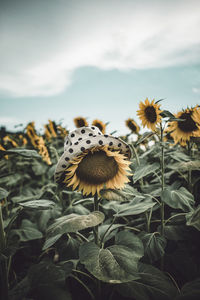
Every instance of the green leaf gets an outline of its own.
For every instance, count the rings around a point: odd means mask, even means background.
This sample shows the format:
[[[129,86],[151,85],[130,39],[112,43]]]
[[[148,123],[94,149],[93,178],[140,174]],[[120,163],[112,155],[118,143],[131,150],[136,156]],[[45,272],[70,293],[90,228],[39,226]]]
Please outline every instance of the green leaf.
[[[166,117],[171,118],[172,119],[176,117],[169,111],[165,110],[163,110],[160,114],[161,116],[165,118]]]
[[[13,150],[9,150],[5,151],[5,154],[13,154],[18,155],[29,158],[41,158],[41,156],[36,152],[38,151],[26,149],[11,149]]]
[[[186,225],[195,227],[196,229],[200,231],[200,204],[194,211],[190,212],[187,214],[186,215]]]
[[[135,146],[137,146],[147,139],[154,135],[154,133],[152,132],[146,132],[138,139],[140,140],[136,141]]]
[[[51,224],[47,230],[47,233],[48,237],[57,235],[58,234],[62,234],[71,232],[75,232],[91,227],[96,226],[99,224],[103,222],[104,218],[105,217],[103,213],[98,211],[95,211],[87,215],[80,215],[72,214],[61,217],[57,219],[56,220],[53,224]]]
[[[148,258],[151,263],[158,260],[159,259],[163,256],[165,252],[164,250],[166,246],[167,242],[165,238],[161,236],[158,232],[150,233],[141,232],[139,235],[144,245],[144,253]]]
[[[151,197],[147,197],[146,199],[140,198],[140,203],[133,201],[130,203],[125,205],[125,208],[122,209],[117,212],[114,216],[119,217],[124,216],[137,215],[143,213],[153,207],[156,203],[152,201]],[[137,200],[140,197],[136,197]]]
[[[24,208],[29,209],[36,209],[41,210],[52,209],[55,205],[55,203],[54,202],[49,200],[41,199],[42,200],[37,200],[29,201],[21,203],[18,204]]]
[[[184,212],[188,212],[192,210],[193,210],[194,201],[194,197],[186,188],[182,187],[177,190],[171,190],[170,188],[166,188],[161,194],[161,197],[162,201],[171,207],[176,209],[180,209],[184,211]]]
[[[42,250],[46,250],[47,249],[56,243],[56,242],[62,235],[63,234],[60,234],[53,236],[49,238],[47,238],[43,246]]]
[[[196,279],[187,283],[183,286],[181,290],[181,295],[175,299],[180,300],[199,300],[200,298],[200,278],[196,278]]]
[[[20,239],[20,241],[24,242],[32,240],[39,239],[43,237],[42,233],[36,228],[35,224],[34,224],[30,221],[26,219],[23,219],[22,222],[20,229],[17,229],[11,230],[11,235],[18,235]]]
[[[134,173],[133,178],[134,183],[138,181],[140,179],[155,172],[156,171],[160,168],[160,164],[158,163],[155,163],[151,164],[141,165],[137,167]]]
[[[139,277],[137,273],[137,267],[139,259],[143,256],[143,246],[141,240],[137,236],[132,233],[128,232],[120,232],[116,234],[115,240],[116,244],[105,249],[100,248],[93,242],[87,242],[81,245],[79,251],[79,255],[81,263],[85,265],[86,269],[94,276],[100,280],[111,283],[120,283],[138,279]]]
[[[121,294],[126,297],[130,297],[131,299],[144,300],[151,300],[155,299],[164,300],[170,300],[174,299],[174,298],[177,293],[176,289],[167,276],[162,272],[156,268],[150,265],[139,263],[138,268],[139,266],[139,274],[141,279],[121,284],[117,286],[117,291]]]
[[[0,187],[0,200],[4,199],[8,196],[9,192],[6,190]]]

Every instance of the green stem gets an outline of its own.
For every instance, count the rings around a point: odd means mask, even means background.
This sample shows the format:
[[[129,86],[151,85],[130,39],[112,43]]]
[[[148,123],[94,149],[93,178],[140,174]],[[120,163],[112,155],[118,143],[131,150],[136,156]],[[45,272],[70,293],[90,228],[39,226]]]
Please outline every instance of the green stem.
[[[131,146],[132,148],[136,159],[137,165],[140,166],[140,162],[136,148],[132,145]],[[142,177],[139,181],[140,181],[140,184],[142,188],[144,184],[143,179]]]
[[[98,224],[96,227],[95,225],[93,229],[94,235],[95,244],[98,246],[100,246],[99,235],[98,228]],[[99,205],[97,192],[94,196],[94,211],[99,211]]]
[[[192,191],[192,172],[190,168],[189,167],[188,174],[188,188],[191,193]],[[188,141],[188,156],[191,157],[192,157],[192,150],[191,152],[192,148],[192,145],[190,141]]]
[[[101,243],[103,248],[104,242],[105,237],[110,229],[113,225],[116,219],[116,217],[114,217],[110,225],[104,233],[101,239]]]
[[[164,177],[165,166],[164,161],[164,148],[163,139],[164,127],[163,129],[162,124],[160,124],[161,134],[160,140],[161,142],[161,162],[160,160],[161,168],[161,188],[162,192],[163,192],[165,184]],[[161,215],[161,236],[165,237],[164,236],[165,218],[165,213],[164,209],[165,209],[164,203],[161,198],[160,217]],[[161,269],[163,272],[164,268],[164,256],[162,256],[161,259]]]
[[[6,247],[6,243],[4,229],[3,222],[2,209],[0,205],[0,276],[1,280],[0,285],[0,291],[1,299],[8,300],[8,281],[7,268],[7,264],[5,256],[4,257],[3,253]]]
[[[163,129],[161,124],[161,163],[160,161],[161,165],[161,189],[163,192],[165,183],[164,178],[164,173],[165,169],[164,160],[164,153],[163,136]],[[165,218],[164,211],[164,203],[165,202],[161,201],[161,211],[160,209],[161,215],[161,234],[163,237],[164,233],[164,227],[165,221],[164,216]]]

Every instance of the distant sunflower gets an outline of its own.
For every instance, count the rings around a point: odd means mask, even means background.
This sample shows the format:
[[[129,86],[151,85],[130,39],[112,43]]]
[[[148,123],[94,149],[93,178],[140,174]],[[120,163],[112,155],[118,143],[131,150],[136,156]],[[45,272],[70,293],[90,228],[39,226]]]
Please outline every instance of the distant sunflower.
[[[68,187],[71,186],[73,190],[78,189],[78,191],[82,191],[83,195],[95,194],[96,193],[99,195],[100,190],[106,187],[106,188],[115,189],[115,188],[119,189],[123,188],[125,183],[130,182],[127,176],[131,175],[127,172],[130,170],[129,165],[130,163],[123,154],[120,154],[119,151],[112,151],[108,150],[108,146],[107,145],[103,146],[97,146],[86,150],[79,155],[73,158],[70,162],[70,166],[66,169],[64,182]]]
[[[5,151],[7,150],[0,144],[0,150]],[[3,156],[6,157],[4,158],[8,160],[8,155]]]
[[[200,137],[200,131],[199,112],[196,105],[196,107],[192,108],[188,108],[175,114],[176,119],[177,118],[185,121],[175,121],[169,122],[166,132],[170,132],[171,137],[174,139],[175,144],[180,143],[180,145],[185,146],[187,142],[188,141],[189,141],[191,137]]]
[[[56,132],[57,130],[55,122],[50,120],[51,119],[48,120],[49,122],[48,128],[51,134],[51,136],[56,137],[57,137],[57,133]]]
[[[87,127],[88,125],[88,123],[85,118],[81,117],[75,117],[77,118],[73,118],[75,119],[73,120],[76,127],[77,128],[83,127]]]
[[[156,100],[149,101],[147,97],[145,101],[146,102],[140,102],[139,106],[140,110],[137,111],[137,113],[142,122],[143,127],[147,126],[147,128],[152,129],[150,130],[155,131],[156,129],[156,125],[161,122],[161,115],[162,110],[160,110],[160,105],[153,102]]]
[[[126,125],[132,132],[137,134],[138,132],[139,134],[140,128],[137,124],[133,119],[130,118],[126,120],[125,123]]]
[[[101,120],[96,119],[92,122],[92,126],[93,125],[99,128],[100,131],[104,134],[105,134],[106,128],[106,124],[101,121]]]

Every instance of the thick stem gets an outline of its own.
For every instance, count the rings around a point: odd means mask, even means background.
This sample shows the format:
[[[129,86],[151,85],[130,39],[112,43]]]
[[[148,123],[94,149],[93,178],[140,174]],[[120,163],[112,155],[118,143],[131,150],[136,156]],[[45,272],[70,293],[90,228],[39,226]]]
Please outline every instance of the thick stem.
[[[94,235],[94,239],[97,246],[100,246],[99,236],[98,229],[98,224],[96,227],[95,225],[93,229]],[[97,192],[94,196],[94,211],[99,211],[99,205]]]
[[[0,257],[1,255],[0,264],[0,279],[1,277],[0,286],[0,291],[1,299],[8,300],[8,283],[7,268],[7,264],[6,259],[3,255],[3,253],[6,247],[6,243],[4,230],[3,223],[3,219],[1,205],[0,207]]]

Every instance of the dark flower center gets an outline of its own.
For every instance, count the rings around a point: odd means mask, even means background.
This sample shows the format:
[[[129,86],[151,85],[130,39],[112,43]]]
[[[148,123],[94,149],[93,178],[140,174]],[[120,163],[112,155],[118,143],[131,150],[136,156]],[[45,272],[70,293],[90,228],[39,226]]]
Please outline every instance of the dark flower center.
[[[191,116],[192,115],[192,111],[183,113],[182,114],[179,118],[181,119],[185,119],[185,121],[178,122],[178,126],[180,130],[187,133],[197,130],[198,128],[195,123]]]
[[[82,127],[86,126],[86,123],[84,119],[78,119],[77,122],[78,126],[76,127]]]
[[[76,171],[76,174],[79,179],[89,184],[100,184],[105,183],[116,175],[118,171],[118,165],[114,158],[112,157],[108,157],[104,151],[97,151],[99,152],[91,153],[91,151],[88,155],[83,158],[78,167]]]
[[[128,125],[127,123],[129,129],[133,130],[132,131],[132,132],[136,132],[137,130],[137,128],[133,122],[134,121],[128,121]]]
[[[94,124],[95,126],[99,128],[100,131],[104,130],[103,129],[103,128],[102,124],[101,124],[97,122],[97,123]]]
[[[146,119],[151,123],[155,123],[157,119],[157,114],[155,108],[153,106],[149,106],[147,107],[146,107],[144,111],[145,113]]]

